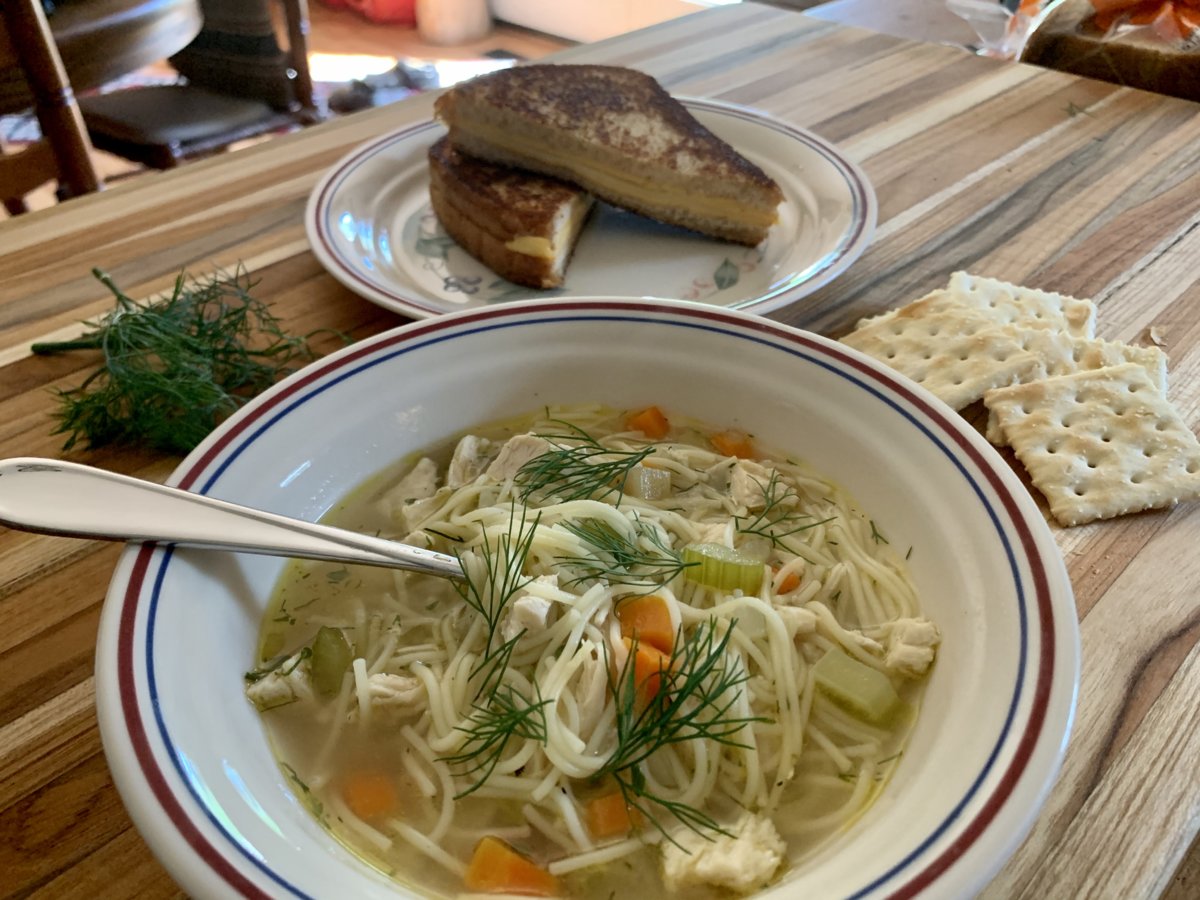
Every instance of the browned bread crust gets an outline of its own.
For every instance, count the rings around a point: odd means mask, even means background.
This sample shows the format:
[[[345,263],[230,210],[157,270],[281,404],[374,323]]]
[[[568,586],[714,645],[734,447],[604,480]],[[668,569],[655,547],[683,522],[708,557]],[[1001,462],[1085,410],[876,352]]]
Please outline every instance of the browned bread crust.
[[[458,153],[444,137],[429,149],[429,163],[431,204],[444,229],[462,248],[502,277],[515,283],[541,289],[560,286],[574,241],[564,248],[556,260],[515,252],[505,245],[521,235],[554,239],[555,220],[560,211],[574,203],[585,202],[584,191],[558,180],[495,165]]]
[[[1021,61],[1073,74],[1192,100],[1200,100],[1200,50],[1195,48],[1173,47],[1162,41],[1130,34],[1110,37],[1096,27],[1093,21],[1094,9],[1089,0],[1067,0],[1051,10],[1030,35],[1022,52]]]
[[[530,65],[496,72],[456,86],[436,101],[435,112],[450,128],[450,141],[465,152],[503,164],[520,166],[575,182],[608,202],[659,220],[753,246],[764,239],[784,195],[767,174],[703,126],[650,76],[633,70],[607,66]],[[625,190],[591,176],[598,168],[622,173],[672,192],[671,199],[657,196],[655,190]],[[712,212],[712,201],[727,201],[721,214]]]

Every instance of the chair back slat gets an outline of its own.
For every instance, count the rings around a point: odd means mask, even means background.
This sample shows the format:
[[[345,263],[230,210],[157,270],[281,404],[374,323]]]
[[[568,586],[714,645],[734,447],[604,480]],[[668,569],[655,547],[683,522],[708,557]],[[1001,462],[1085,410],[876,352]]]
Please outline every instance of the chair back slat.
[[[320,120],[307,60],[308,10],[306,0],[281,0],[287,27],[287,50],[281,48],[268,0],[199,0],[205,19],[199,34],[169,60],[185,79],[184,83],[86,96],[81,101],[84,118],[96,148],[154,168],[170,168],[182,162],[221,151],[240,141],[315,123]]]
[[[280,110],[314,108],[312,84],[307,62],[308,9],[305,0],[287,0],[283,1],[288,33],[288,47],[286,52],[279,44],[271,11],[266,0],[199,0],[205,19],[201,31],[191,43],[170,58],[172,66],[194,84],[222,94],[263,101]]]
[[[58,179],[61,196],[75,196],[100,189],[102,185],[92,157],[92,148],[70,83],[39,0],[5,0],[0,5],[0,68],[19,68],[34,102],[34,111],[42,131],[44,144],[36,144],[22,152],[0,157],[0,195],[6,202],[19,197],[46,181]]]

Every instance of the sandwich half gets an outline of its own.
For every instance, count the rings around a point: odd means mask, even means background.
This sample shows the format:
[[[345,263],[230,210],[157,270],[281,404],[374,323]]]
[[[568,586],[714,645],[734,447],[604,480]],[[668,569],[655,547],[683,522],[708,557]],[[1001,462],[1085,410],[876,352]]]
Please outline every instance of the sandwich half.
[[[594,200],[587,192],[556,179],[485,162],[460,153],[443,136],[429,151],[430,194],[432,206],[445,231],[465,250],[508,281],[535,288],[552,288],[562,285],[565,269]]]
[[[752,246],[761,242],[776,219],[783,192],[769,176],[702,125],[650,76],[625,68],[588,65],[529,65],[498,71],[455,86],[436,101],[435,112],[448,127],[451,144],[465,153],[503,165],[515,166],[571,181],[608,202],[662,222],[688,228],[713,237]]]

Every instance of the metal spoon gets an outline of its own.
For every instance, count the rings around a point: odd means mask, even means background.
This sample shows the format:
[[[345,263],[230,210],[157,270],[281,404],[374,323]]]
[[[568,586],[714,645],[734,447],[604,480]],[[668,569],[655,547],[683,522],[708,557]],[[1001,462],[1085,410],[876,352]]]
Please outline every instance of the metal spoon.
[[[337,528],[310,523],[79,464],[49,459],[19,458],[0,461],[0,523],[23,530],[65,536],[204,547],[260,554],[318,559],[399,568],[447,578],[464,577],[458,560],[451,556]]]

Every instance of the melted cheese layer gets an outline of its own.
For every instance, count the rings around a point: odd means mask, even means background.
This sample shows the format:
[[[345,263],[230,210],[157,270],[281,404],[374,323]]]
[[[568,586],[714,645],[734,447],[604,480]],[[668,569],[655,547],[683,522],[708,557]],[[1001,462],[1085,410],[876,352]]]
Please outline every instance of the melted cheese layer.
[[[535,158],[562,170],[577,173],[581,181],[587,181],[600,193],[626,197],[648,208],[676,208],[707,217],[768,227],[776,221],[775,207],[767,209],[734,199],[697,194],[690,190],[663,184],[649,177],[638,176],[629,171],[583,159],[544,145],[539,145],[535,153],[526,152],[522,143],[514,140],[511,132],[485,124],[477,124],[470,129],[489,143],[521,157]]]
[[[554,260],[568,251],[582,226],[584,220],[592,205],[591,198],[579,197],[571,202],[568,206],[556,213],[551,237],[528,235],[519,235],[505,243],[505,248],[513,252],[537,258]]]

